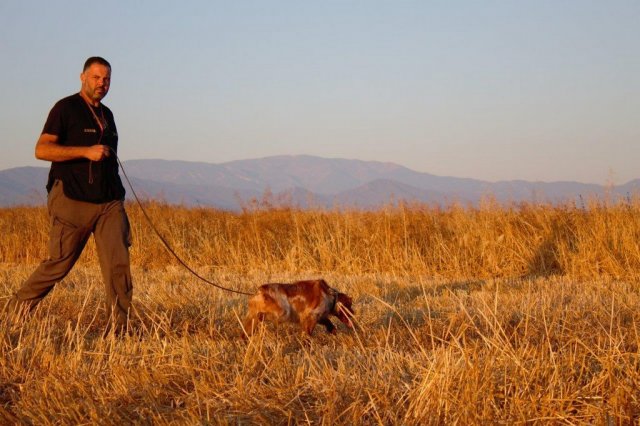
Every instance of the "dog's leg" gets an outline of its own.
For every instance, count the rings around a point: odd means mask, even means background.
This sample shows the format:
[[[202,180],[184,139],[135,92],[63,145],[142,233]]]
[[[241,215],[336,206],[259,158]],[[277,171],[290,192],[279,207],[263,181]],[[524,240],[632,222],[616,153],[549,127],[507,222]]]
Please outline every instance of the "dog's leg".
[[[261,313],[257,313],[250,309],[245,318],[243,322],[244,329],[247,335],[251,336],[255,330],[255,329],[262,320],[263,316]]]
[[[253,330],[255,323],[255,317],[251,316],[252,315],[247,315],[243,322],[243,326],[244,330],[247,336],[251,336],[253,332]]]
[[[314,329],[318,320],[313,316],[305,316],[300,318],[300,322],[304,331],[310,336],[311,336]]]
[[[329,318],[323,318],[318,321],[318,323],[324,325],[328,333],[336,335],[336,328]]]

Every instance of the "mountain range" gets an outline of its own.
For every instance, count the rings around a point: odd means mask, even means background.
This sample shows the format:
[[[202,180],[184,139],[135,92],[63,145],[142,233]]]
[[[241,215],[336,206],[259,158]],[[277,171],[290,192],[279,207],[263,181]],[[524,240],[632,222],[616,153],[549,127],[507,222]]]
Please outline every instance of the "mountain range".
[[[134,195],[125,178],[125,173],[139,198],[161,200],[168,203],[190,206],[206,206],[235,211],[259,202],[303,207],[337,207],[370,209],[402,201],[446,205],[453,203],[476,204],[484,197],[491,196],[500,202],[556,202],[586,200],[595,197],[614,196],[629,197],[640,192],[640,178],[622,185],[612,187],[574,182],[530,182],[522,180],[491,182],[467,178],[447,177],[418,172],[394,163],[343,159],[333,159],[301,155],[297,156],[278,156],[214,164],[201,162],[174,161],[151,159],[126,161],[120,173],[127,188],[127,196],[130,200]],[[46,203],[45,184],[49,167],[20,167],[0,171],[0,206],[39,205]]]

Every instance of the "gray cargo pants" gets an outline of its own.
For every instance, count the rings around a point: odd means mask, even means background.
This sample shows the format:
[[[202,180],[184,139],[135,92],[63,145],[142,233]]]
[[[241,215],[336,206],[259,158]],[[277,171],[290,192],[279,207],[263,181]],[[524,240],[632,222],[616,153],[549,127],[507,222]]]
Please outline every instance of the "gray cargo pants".
[[[133,288],[130,270],[129,249],[131,242],[129,222],[124,207],[123,201],[118,200],[101,204],[97,204],[73,200],[64,195],[62,181],[56,180],[48,195],[48,208],[51,224],[49,239],[49,258],[42,262],[16,293],[10,303],[15,308],[19,306],[33,308],[52,290],[54,286],[68,274],[80,256],[92,232],[93,232],[106,291],[107,308],[118,328],[125,327],[131,304]]]

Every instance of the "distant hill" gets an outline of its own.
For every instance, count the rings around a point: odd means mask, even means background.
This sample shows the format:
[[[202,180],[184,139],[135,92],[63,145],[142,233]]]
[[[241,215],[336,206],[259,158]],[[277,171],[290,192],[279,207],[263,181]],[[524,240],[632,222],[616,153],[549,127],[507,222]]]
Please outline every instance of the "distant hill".
[[[45,187],[48,175],[48,167],[21,167],[0,171],[0,206],[25,205],[37,205],[46,203],[46,192]]]
[[[124,163],[125,172],[132,182],[136,193],[143,199],[159,199],[169,203],[190,206],[211,206],[228,210],[238,210],[260,200],[302,207],[346,207],[373,208],[403,200],[444,205],[454,202],[477,203],[483,196],[493,196],[499,202],[555,202],[602,197],[607,193],[625,197],[640,192],[640,179],[606,190],[603,186],[573,182],[529,182],[520,180],[493,182],[464,178],[438,176],[414,171],[394,163],[340,159],[301,156],[279,156],[215,164],[199,162],[156,160],[131,160]],[[46,199],[45,183],[49,167],[22,167],[0,171],[0,206],[45,204]],[[132,191],[127,187],[128,198],[132,198]]]

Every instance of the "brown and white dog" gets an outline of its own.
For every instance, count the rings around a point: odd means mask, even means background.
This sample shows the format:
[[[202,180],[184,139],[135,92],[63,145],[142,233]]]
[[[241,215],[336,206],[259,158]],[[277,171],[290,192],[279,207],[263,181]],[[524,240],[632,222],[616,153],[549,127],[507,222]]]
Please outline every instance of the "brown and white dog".
[[[294,282],[290,284],[273,283],[260,286],[257,294],[250,299],[248,305],[248,310],[244,323],[245,330],[248,335],[252,334],[257,324],[264,320],[270,320],[276,322],[290,322],[299,323],[305,332],[310,336],[318,323],[324,325],[329,333],[336,334],[336,328],[329,318],[333,315],[350,328],[354,327],[350,317],[354,314],[351,297],[332,288],[322,279]]]

